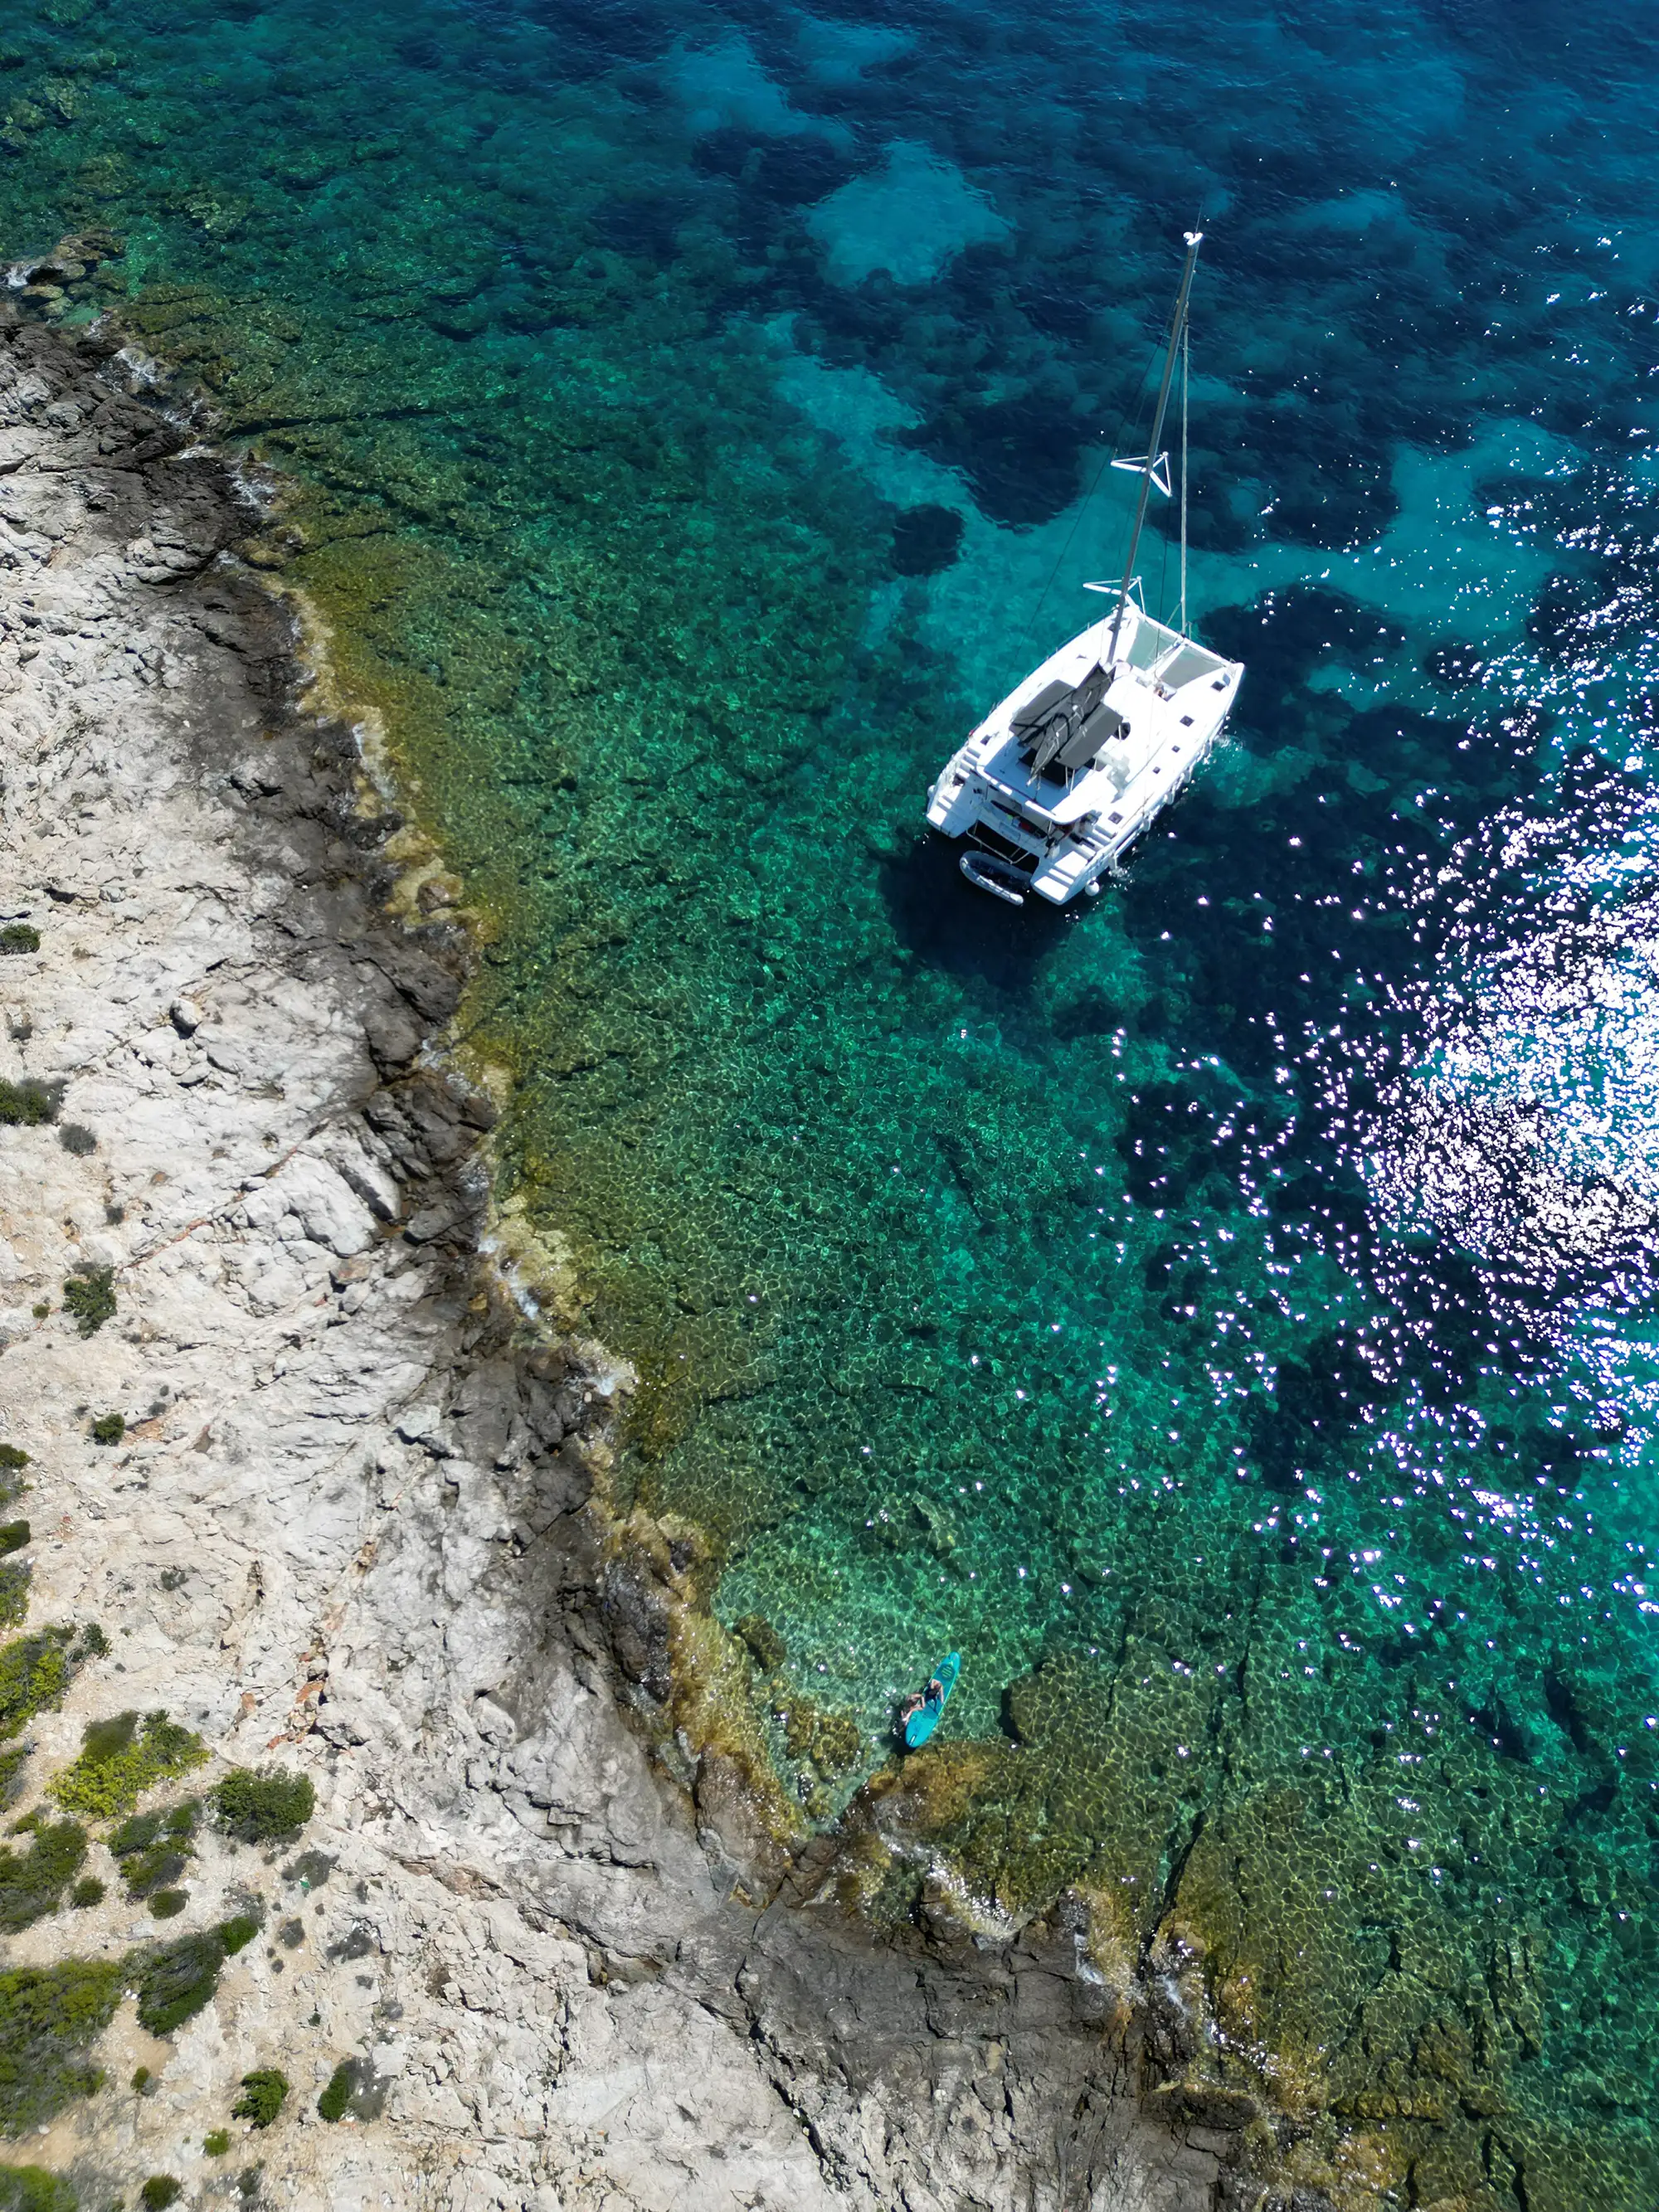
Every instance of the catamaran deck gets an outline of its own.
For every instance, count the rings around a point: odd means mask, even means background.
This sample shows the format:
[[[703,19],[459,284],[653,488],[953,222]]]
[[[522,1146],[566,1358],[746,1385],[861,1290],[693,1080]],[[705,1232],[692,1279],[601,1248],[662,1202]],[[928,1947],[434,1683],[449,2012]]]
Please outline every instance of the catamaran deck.
[[[1064,903],[1111,866],[1200,764],[1218,735],[1243,671],[1131,605],[1124,611],[1115,659],[1109,662],[1115,616],[1092,625],[1039,666],[994,708],[950,762],[931,795],[927,820],[947,836],[966,836],[1030,869],[1030,888],[1054,903]]]

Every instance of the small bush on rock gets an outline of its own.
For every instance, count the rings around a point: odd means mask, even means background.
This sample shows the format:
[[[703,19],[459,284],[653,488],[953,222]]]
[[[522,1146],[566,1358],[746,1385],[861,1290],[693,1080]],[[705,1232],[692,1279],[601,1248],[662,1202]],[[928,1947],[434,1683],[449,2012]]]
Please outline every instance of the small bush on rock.
[[[71,1632],[56,1627],[0,1645],[0,1741],[18,1735],[39,1712],[58,1701],[70,1680],[70,1668],[64,1649]]]
[[[182,1937],[155,1952],[143,1966],[137,1983],[137,2015],[140,2025],[153,2035],[166,2036],[206,2006],[215,1993],[225,1952],[215,1929]]]
[[[166,2036],[206,2006],[214,1996],[224,1960],[243,1948],[258,1934],[258,1921],[244,1914],[198,1934],[187,1935],[143,1956],[137,1978],[137,2016],[140,2025],[153,2035]]]
[[[84,1339],[96,1333],[117,1312],[117,1301],[113,1285],[113,1267],[107,1266],[95,1267],[85,1263],[64,1284],[63,1305],[76,1320],[78,1332]]]
[[[64,1822],[37,1826],[27,1851],[21,1854],[8,1847],[0,1847],[0,1930],[15,1934],[58,1908],[64,1890],[76,1875],[87,1851],[86,1831],[76,1822]]]
[[[70,1905],[76,1909],[89,1909],[101,1903],[106,1894],[106,1885],[95,1877],[85,1877],[76,1882],[70,1893]]]
[[[118,1861],[148,1850],[161,1834],[164,1815],[160,1810],[153,1810],[141,1814],[135,1814],[122,1822],[109,1839],[109,1849]]]
[[[21,922],[11,922],[0,928],[0,955],[18,955],[39,951],[41,941],[39,931],[32,925]]]
[[[285,2075],[276,2069],[258,2069],[242,2077],[242,2094],[232,2106],[232,2117],[247,2118],[255,2129],[265,2130],[274,2123],[288,2095],[290,2085]]]
[[[15,1746],[0,1753],[0,1809],[9,1806],[20,1793],[21,1771],[31,1753],[33,1746]]]
[[[125,1437],[126,1425],[124,1415],[117,1412],[100,1416],[93,1421],[90,1432],[93,1442],[100,1446],[112,1446],[120,1443]]]
[[[17,1083],[0,1079],[0,1126],[32,1127],[50,1123],[55,1120],[61,1103],[61,1087],[44,1085],[31,1078]]]
[[[93,1132],[82,1124],[69,1123],[61,1126],[59,1141],[64,1150],[77,1157],[88,1157],[97,1149],[97,1140]]]
[[[21,1626],[27,1614],[33,1569],[27,1563],[13,1561],[0,1565],[0,1630]]]
[[[337,2065],[318,2101],[318,2112],[325,2122],[337,2123],[343,2118],[348,2107],[356,2079],[356,2063],[351,2059],[345,2059]]]
[[[14,2167],[0,2166],[0,2212],[77,2212],[78,2200],[75,2191],[68,2181],[39,2166]]]
[[[171,2175],[151,2175],[142,2185],[139,2202],[143,2212],[167,2212],[167,2209],[176,2203],[183,2192],[183,2184]]]
[[[147,1716],[139,1728],[137,1714],[130,1711],[89,1725],[84,1732],[82,1751],[73,1764],[52,1784],[52,1794],[65,1810],[99,1819],[110,1819],[131,1812],[144,1790],[204,1763],[208,1754],[199,1738],[158,1711]]]
[[[109,1838],[109,1849],[119,1864],[129,1894],[135,1899],[149,1897],[174,1883],[194,1853],[191,1840],[198,1802],[193,1799],[166,1813],[158,1810],[129,1817]]]
[[[188,1902],[188,1893],[182,1889],[168,1888],[158,1891],[149,1899],[149,1911],[158,1920],[173,1917],[183,1912]]]
[[[235,1840],[253,1844],[285,1843],[295,1838],[313,1814],[315,1792],[310,1778],[269,1768],[258,1770],[234,1769],[216,1784],[212,1793],[221,1829]]]
[[[21,1968],[0,1974],[0,2130],[15,2135],[49,2122],[72,2101],[92,2094],[102,2084],[102,2071],[86,2062],[85,2050],[108,2025],[118,2004],[128,1969],[123,1961],[68,1961],[49,1969]]]
[[[31,1524],[26,1518],[0,1524],[0,1556],[8,1555],[28,1546],[32,1540]]]

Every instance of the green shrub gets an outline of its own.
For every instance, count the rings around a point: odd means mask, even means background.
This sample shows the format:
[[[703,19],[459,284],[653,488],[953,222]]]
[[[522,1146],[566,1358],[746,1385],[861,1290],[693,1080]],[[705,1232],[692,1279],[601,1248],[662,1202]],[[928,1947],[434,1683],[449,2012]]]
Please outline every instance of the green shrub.
[[[77,2212],[77,2194],[67,2180],[38,2166],[14,2167],[0,2166],[0,2212]]]
[[[68,1123],[61,1125],[59,1141],[64,1150],[77,1157],[89,1157],[97,1148],[97,1140],[93,1132],[83,1124]]]
[[[166,1888],[157,1892],[149,1898],[149,1911],[158,1920],[176,1917],[185,1910],[188,1901],[188,1892],[177,1888]]]
[[[154,2080],[151,2069],[141,2064],[134,2072],[130,2085],[134,2093],[140,2095],[148,2095],[150,2092]]]
[[[0,1524],[0,1556],[8,1555],[28,1546],[32,1540],[31,1523],[26,1518]]]
[[[0,1631],[21,1626],[27,1615],[33,1568],[27,1562],[12,1561],[0,1565]]]
[[[121,1869],[133,1896],[143,1896],[156,1886],[149,1863],[158,1865],[168,1857],[176,1859],[175,1875],[191,1856],[191,1839],[197,1824],[197,1798],[187,1798],[168,1812],[137,1812],[117,1828],[107,1844],[114,1858],[133,1862]]]
[[[0,1443],[0,1470],[10,1474],[16,1474],[30,1463],[30,1456],[26,1451],[9,1443]]]
[[[52,1309],[48,1301],[39,1301],[31,1305],[32,1316],[38,1320],[43,1320],[50,1316]]]
[[[107,1842],[116,1858],[132,1858],[136,1851],[148,1851],[160,1833],[167,1814],[162,1812],[136,1812],[128,1815]],[[137,1721],[137,1713],[122,1712],[118,1718],[123,1721]]]
[[[70,1632],[55,1627],[0,1645],[0,1741],[17,1735],[38,1713],[59,1701],[70,1679],[70,1668],[64,1650]]]
[[[183,2192],[183,2185],[173,2177],[166,2175],[151,2175],[142,2185],[139,2202],[143,2212],[167,2212],[167,2209],[175,2203]]]
[[[318,2112],[325,2122],[337,2123],[343,2118],[348,2107],[356,2081],[356,2061],[348,2058],[337,2065],[318,2100]]]
[[[91,1818],[111,1819],[131,1811],[144,1790],[204,1763],[208,1754],[198,1736],[156,1711],[146,1716],[140,1729],[137,1714],[129,1712],[87,1727],[81,1754],[50,1786],[63,1809]]]
[[[17,955],[39,951],[41,941],[39,931],[30,924],[15,921],[0,927],[0,955]]]
[[[154,2035],[165,2036],[203,2008],[213,1997],[225,1954],[216,1929],[184,1936],[155,1951],[141,1967],[137,1984],[137,2015],[140,2024]]]
[[[95,1877],[84,1877],[76,1882],[70,1893],[70,1905],[76,1909],[86,1909],[94,1907],[101,1903],[106,1894],[106,1885]]]
[[[117,1412],[97,1417],[91,1425],[90,1433],[93,1443],[101,1446],[112,1446],[120,1443],[125,1437],[126,1425],[124,1415]]]
[[[199,1801],[191,1800],[166,1812],[157,1811],[132,1815],[122,1823],[109,1839],[109,1848],[119,1864],[129,1895],[136,1899],[151,1897],[157,1892],[171,1889],[194,1852],[191,1843]]]
[[[76,1877],[87,1853],[86,1831],[77,1823],[70,1821],[37,1826],[27,1851],[21,1854],[8,1847],[0,1847],[0,1930],[15,1934],[58,1908],[64,1892]]]
[[[203,2008],[213,1997],[225,1959],[243,1948],[258,1934],[258,1921],[244,1914],[198,1934],[187,1935],[143,1955],[137,1976],[137,2015],[140,2025],[154,2035],[165,2036]]]
[[[231,2148],[231,2138],[228,2130],[218,2129],[211,2131],[204,2138],[203,2148],[206,2155],[216,2158],[225,2156]]]
[[[113,1269],[111,1266],[96,1267],[83,1262],[64,1285],[63,1301],[64,1310],[75,1316],[79,1334],[85,1339],[95,1333],[118,1311],[113,1283]]]
[[[103,2081],[102,2073],[86,2061],[85,2050],[107,2026],[119,2003],[128,1968],[124,1961],[68,1961],[49,1969],[17,1969],[0,1974],[0,2130],[15,2135],[49,2122],[74,2100],[93,2094]]]
[[[165,1814],[159,1809],[142,1814],[134,1814],[122,1822],[108,1840],[108,1847],[117,1860],[123,1860],[149,1850],[161,1834]],[[136,1717],[120,1716],[123,1720]]]
[[[164,1842],[125,1861],[121,1869],[129,1896],[135,1899],[146,1899],[173,1887],[184,1871],[189,1855],[174,1849],[170,1842]]]
[[[255,2129],[265,2130],[275,2122],[291,2087],[286,2075],[276,2068],[256,2069],[242,2078],[242,2094],[232,2106],[232,2117],[247,2118]]]
[[[61,1104],[62,1085],[46,1085],[31,1078],[17,1084],[0,1079],[0,1126],[38,1126],[54,1121]]]
[[[108,1638],[100,1625],[94,1622],[86,1624],[80,1631],[79,1652],[71,1652],[71,1660],[107,1656],[112,1647]]]
[[[20,1791],[20,1779],[22,1769],[32,1753],[32,1745],[15,1746],[0,1753],[0,1810],[13,1802]]]
[[[233,1769],[216,1786],[212,1793],[221,1829],[234,1840],[254,1844],[285,1843],[296,1837],[314,1812],[315,1793],[309,1778],[290,1775],[273,1768],[254,1770]]]

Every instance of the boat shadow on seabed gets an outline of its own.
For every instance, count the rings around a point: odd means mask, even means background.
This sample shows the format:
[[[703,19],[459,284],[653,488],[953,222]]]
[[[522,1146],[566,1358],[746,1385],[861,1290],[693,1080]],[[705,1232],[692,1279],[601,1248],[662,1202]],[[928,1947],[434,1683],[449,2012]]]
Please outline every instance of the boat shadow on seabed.
[[[957,842],[929,833],[881,868],[880,886],[896,936],[908,949],[935,968],[1012,992],[1025,992],[1036,969],[1066,932],[1085,919],[1090,902],[1061,910],[1036,899],[1016,909],[973,890],[960,872],[961,846]]]

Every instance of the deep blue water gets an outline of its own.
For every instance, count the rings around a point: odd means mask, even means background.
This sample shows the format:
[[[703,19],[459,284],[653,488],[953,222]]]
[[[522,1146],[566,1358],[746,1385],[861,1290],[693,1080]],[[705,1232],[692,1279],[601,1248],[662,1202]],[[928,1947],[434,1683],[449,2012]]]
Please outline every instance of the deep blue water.
[[[2,33],[0,213],[18,252],[100,221],[120,234],[103,281],[316,495],[309,576],[409,712],[401,744],[455,860],[507,915],[478,1013],[524,1079],[502,1146],[502,1190],[572,1243],[597,1324],[646,1377],[627,1494],[718,1533],[717,1617],[750,1624],[757,1706],[784,1783],[825,1824],[877,1764],[891,1698],[951,1644],[969,1660],[940,1757],[872,1814],[891,1853],[872,1910],[933,1859],[989,1923],[1088,1893],[1112,1959],[1194,1944],[1222,2033],[1205,2063],[1267,2086],[1308,2123],[1307,2172],[1370,2129],[1399,2201],[1518,2206],[1650,2203],[1656,1695],[1650,1567],[1659,1366],[1654,580],[1657,33],[1629,7],[1523,5],[779,8],[122,6],[55,0]],[[1203,637],[1248,665],[1230,747],[1090,915],[1010,917],[975,902],[919,828],[926,787],[970,719],[1091,611],[1081,583],[1115,573],[1149,366],[1190,223],[1207,232],[1194,310],[1192,605]],[[1176,586],[1162,538],[1141,564],[1155,604]],[[338,550],[376,540],[374,592]]]

